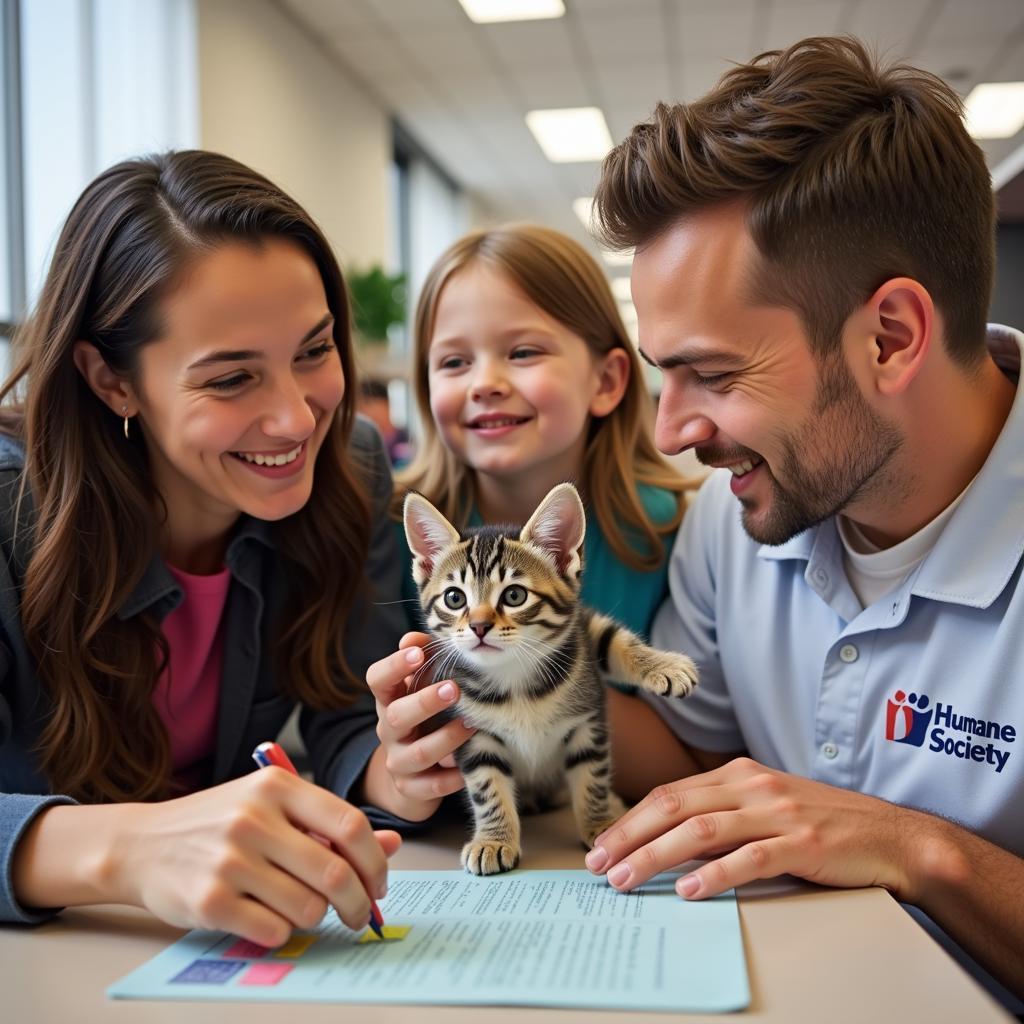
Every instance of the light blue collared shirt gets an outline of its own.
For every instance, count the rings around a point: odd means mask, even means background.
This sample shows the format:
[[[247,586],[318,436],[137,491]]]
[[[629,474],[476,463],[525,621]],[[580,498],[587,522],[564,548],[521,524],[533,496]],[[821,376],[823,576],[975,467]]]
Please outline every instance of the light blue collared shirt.
[[[1024,389],[1019,389],[1009,417],[984,466],[924,560],[891,592],[863,609],[847,581],[836,521],[831,519],[776,547],[760,546],[742,530],[739,503],[730,491],[728,470],[712,474],[684,518],[669,568],[670,597],[658,612],[652,631],[654,646],[689,653],[700,669],[700,685],[685,701],[645,696],[678,735],[696,748],[722,752],[744,750],[767,766],[947,817],[1020,856],[1024,856],[1024,444]],[[993,356],[1012,380],[1020,376],[1024,334],[994,325],[988,333]]]

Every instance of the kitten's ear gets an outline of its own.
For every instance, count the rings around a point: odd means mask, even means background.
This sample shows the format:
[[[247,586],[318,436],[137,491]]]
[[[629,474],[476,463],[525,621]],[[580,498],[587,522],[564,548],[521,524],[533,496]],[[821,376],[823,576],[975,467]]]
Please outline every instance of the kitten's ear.
[[[582,566],[582,549],[586,525],[584,508],[575,487],[567,482],[558,485],[551,490],[532,515],[520,534],[520,541],[541,548],[552,557],[559,572],[571,578],[576,577]]]
[[[431,573],[438,556],[443,550],[459,542],[459,534],[436,508],[422,496],[411,491],[404,501],[404,524],[407,541],[414,556],[413,567],[414,581],[421,587]]]

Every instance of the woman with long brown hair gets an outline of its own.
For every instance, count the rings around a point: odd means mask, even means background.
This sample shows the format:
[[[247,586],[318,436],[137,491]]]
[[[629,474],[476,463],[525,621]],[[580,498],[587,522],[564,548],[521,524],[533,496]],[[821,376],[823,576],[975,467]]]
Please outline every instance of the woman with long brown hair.
[[[35,921],[63,905],[113,901],[145,906],[170,923],[226,929],[266,946],[283,942],[293,926],[313,926],[330,903],[353,928],[366,924],[370,899],[381,894],[397,835],[373,832],[362,813],[339,798],[351,781],[341,749],[375,724],[359,681],[369,663],[395,646],[402,625],[388,616],[398,586],[394,539],[385,521],[391,475],[377,434],[356,420],[348,303],[341,274],[326,239],[302,208],[262,176],[224,156],[193,150],[120,163],[88,185],[65,223],[35,312],[15,339],[16,369],[0,393],[0,630],[0,920]],[[316,779],[324,788],[278,771],[249,773],[252,746],[275,736],[297,703]]]

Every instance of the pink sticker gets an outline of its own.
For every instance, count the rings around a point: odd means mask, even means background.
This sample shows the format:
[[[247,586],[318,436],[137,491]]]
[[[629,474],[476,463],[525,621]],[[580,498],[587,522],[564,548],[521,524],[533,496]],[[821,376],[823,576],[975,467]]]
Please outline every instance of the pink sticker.
[[[262,957],[266,954],[267,948],[245,939],[239,939],[230,947],[222,953],[222,958],[243,959],[254,959]]]
[[[243,985],[251,985],[266,986],[278,984],[293,968],[293,964],[275,962],[254,963],[242,977],[239,983]]]

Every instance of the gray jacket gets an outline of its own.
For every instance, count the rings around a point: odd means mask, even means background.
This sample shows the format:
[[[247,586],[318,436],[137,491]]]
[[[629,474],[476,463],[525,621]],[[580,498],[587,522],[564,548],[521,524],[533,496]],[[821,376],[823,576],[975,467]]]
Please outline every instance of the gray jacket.
[[[11,879],[12,854],[20,837],[38,813],[52,804],[74,802],[51,792],[33,752],[50,707],[20,628],[20,583],[28,556],[24,520],[15,546],[15,508],[24,455],[17,443],[0,437],[0,759],[0,921],[37,922],[55,911],[27,909],[15,901]],[[279,691],[272,660],[263,654],[263,640],[284,602],[284,568],[276,555],[273,530],[268,523],[243,516],[230,542],[224,560],[233,577],[224,614],[224,664],[214,753],[207,782],[213,786],[252,771],[251,751],[258,742],[276,737],[294,707],[294,701]],[[386,509],[392,492],[391,472],[378,433],[367,421],[358,419],[351,444],[358,465],[364,467],[372,504],[373,529],[365,572],[372,592],[357,602],[346,629],[346,657],[358,679],[374,661],[394,651],[405,627],[399,580],[405,564],[398,554]],[[377,743],[374,704],[368,696],[339,713],[301,710],[300,726],[317,782],[343,797],[361,773]],[[127,619],[148,610],[161,620],[184,599],[182,592],[157,553],[118,615]]]

